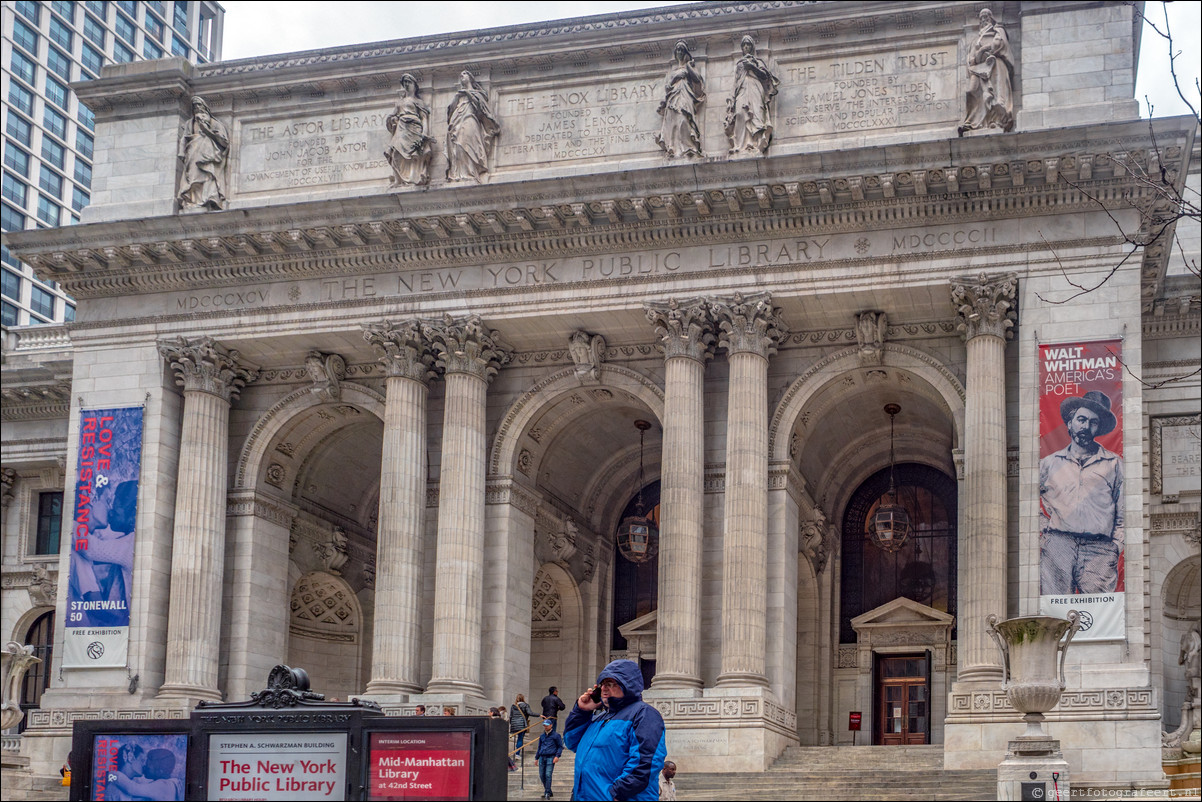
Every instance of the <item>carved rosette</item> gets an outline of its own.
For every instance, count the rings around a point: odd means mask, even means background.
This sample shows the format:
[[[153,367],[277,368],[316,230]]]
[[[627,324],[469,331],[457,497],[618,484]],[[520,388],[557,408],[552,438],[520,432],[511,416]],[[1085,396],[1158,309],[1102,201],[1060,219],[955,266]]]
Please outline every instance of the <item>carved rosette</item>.
[[[242,362],[238,350],[226,348],[208,336],[190,340],[181,337],[175,341],[160,342],[157,348],[176,375],[176,383],[184,388],[185,392],[203,392],[218,396],[229,402],[236,400],[242,389],[258,377],[258,368]]]
[[[658,346],[667,359],[678,357],[687,357],[703,363],[713,357],[715,344],[714,323],[708,304],[704,299],[698,298],[679,301],[671,298],[667,303],[645,303],[645,314],[660,339]]]
[[[778,345],[789,332],[781,317],[781,308],[773,307],[770,293],[763,293],[747,296],[737,293],[731,300],[712,300],[710,307],[719,329],[719,345],[732,353],[753,353],[766,359],[776,353]]]
[[[388,321],[371,324],[362,324],[364,338],[377,353],[379,362],[384,365],[388,376],[406,378],[426,384],[429,380],[437,375],[433,367],[435,358],[430,342],[418,320],[410,320],[397,324]]]
[[[423,325],[433,347],[437,351],[436,365],[447,373],[463,373],[475,376],[487,382],[495,376],[500,368],[512,359],[512,351],[501,343],[499,334],[487,326],[479,316],[473,315],[458,321],[447,315],[442,322]]]
[[[1013,338],[1013,327],[1017,320],[1016,300],[1017,296],[1017,277],[1014,273],[991,277],[982,272],[975,278],[953,279],[950,286],[951,301],[956,310],[958,330],[964,333],[966,342],[980,335],[990,335],[1005,339]]]

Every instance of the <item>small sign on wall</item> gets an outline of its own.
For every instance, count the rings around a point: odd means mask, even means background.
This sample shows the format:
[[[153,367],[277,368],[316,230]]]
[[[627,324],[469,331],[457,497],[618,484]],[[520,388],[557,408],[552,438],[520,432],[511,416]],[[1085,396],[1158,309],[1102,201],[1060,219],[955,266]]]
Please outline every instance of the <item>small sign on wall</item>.
[[[861,731],[862,715],[861,711],[853,711],[849,713],[849,731]]]

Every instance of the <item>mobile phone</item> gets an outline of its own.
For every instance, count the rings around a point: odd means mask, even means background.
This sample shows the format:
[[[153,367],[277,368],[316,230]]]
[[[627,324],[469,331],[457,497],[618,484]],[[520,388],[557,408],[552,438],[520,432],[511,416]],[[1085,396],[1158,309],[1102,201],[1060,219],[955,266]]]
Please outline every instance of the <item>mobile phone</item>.
[[[591,700],[595,703],[600,703],[602,699],[601,690],[599,685],[592,689],[590,696]]]

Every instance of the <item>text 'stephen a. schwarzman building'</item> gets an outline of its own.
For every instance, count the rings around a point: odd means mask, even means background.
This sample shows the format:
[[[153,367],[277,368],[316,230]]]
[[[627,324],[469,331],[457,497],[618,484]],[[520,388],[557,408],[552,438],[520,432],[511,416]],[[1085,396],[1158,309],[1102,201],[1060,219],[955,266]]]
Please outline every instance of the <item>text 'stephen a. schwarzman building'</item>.
[[[1170,741],[1190,697],[1188,648],[1199,617],[1199,321],[1196,231],[1164,229],[1190,172],[1195,119],[1140,120],[1133,92],[1140,23],[1131,4],[1035,3],[774,3],[704,4],[197,66],[178,59],[117,65],[75,90],[96,117],[95,189],[80,226],[10,234],[11,251],[78,300],[78,320],[64,328],[8,328],[4,342],[4,639],[53,647],[38,683],[26,683],[24,732],[4,741],[45,774],[62,764],[73,719],[183,716],[197,700],[244,699],[276,663],[307,668],[315,689],[340,698],[363,694],[400,713],[422,702],[470,714],[557,685],[569,703],[615,655],[639,660],[681,772],[763,770],[789,745],[850,745],[849,713],[863,716],[857,744],[942,744],[947,768],[995,767],[1023,724],[1001,687],[1003,665],[986,618],[1080,612],[1086,625],[1068,649],[1065,696],[1047,718],[1080,786],[1160,784],[1162,731]]]

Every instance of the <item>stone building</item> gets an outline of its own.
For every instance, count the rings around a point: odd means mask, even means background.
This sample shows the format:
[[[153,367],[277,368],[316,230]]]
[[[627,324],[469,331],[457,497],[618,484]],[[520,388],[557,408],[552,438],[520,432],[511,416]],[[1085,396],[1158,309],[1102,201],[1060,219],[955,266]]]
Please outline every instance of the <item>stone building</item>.
[[[96,113],[96,185],[80,226],[11,235],[9,248],[80,301],[74,325],[6,331],[4,365],[4,636],[23,642],[38,616],[54,613],[51,678],[16,747],[42,772],[60,765],[77,717],[179,717],[199,699],[244,699],[280,661],[309,670],[315,687],[339,698],[361,693],[398,712],[422,702],[470,713],[557,684],[569,700],[614,655],[640,660],[668,726],[668,749],[684,771],[764,769],[787,745],[850,745],[849,712],[863,713],[859,743],[942,743],[947,767],[996,766],[1021,722],[1001,689],[1002,661],[985,619],[1085,608],[1095,622],[1068,650],[1065,697],[1048,718],[1080,785],[1128,786],[1160,783],[1161,731],[1176,728],[1188,691],[1177,646],[1199,613],[1199,322],[1196,229],[1164,227],[1196,156],[1194,118],[1139,121],[1133,91],[1140,26],[1131,5],[1040,3],[774,3],[706,4],[196,66],[177,60],[118,65],[76,91]],[[122,563],[77,553],[80,504],[106,498],[83,454],[96,442],[95,411],[140,409],[135,546]],[[1102,521],[1075,532],[1045,465],[1056,437],[1110,459]],[[99,609],[69,572],[87,569],[100,585],[128,578],[128,622],[96,636],[67,617]],[[62,555],[37,554],[39,499],[67,488]],[[1052,540],[1089,541],[1111,557],[1107,566],[1071,564],[1072,587],[1055,585]],[[635,563],[616,548],[618,527],[634,515],[658,525],[658,541]],[[1079,408],[1093,409],[1093,429],[1070,442],[1064,427]]]

